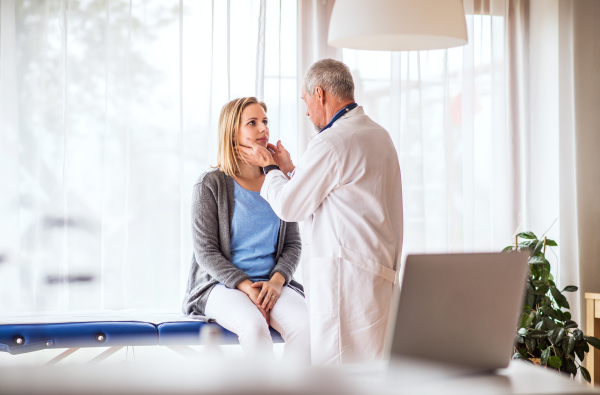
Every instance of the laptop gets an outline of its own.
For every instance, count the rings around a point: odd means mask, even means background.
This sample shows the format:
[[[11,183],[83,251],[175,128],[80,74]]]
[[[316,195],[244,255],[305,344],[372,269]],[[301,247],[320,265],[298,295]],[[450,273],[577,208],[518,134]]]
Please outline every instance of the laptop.
[[[400,278],[400,287],[390,319],[394,329],[389,331],[391,338],[390,360],[401,358],[452,366],[463,372],[490,371],[508,366],[512,355],[516,327],[521,312],[528,269],[528,254],[524,252],[506,253],[440,254],[408,255],[402,268]]]
[[[521,312],[528,269],[528,254],[523,252],[506,253],[438,254],[408,255],[401,269],[399,286],[391,310],[388,332],[389,365],[384,363],[366,369],[356,366],[353,372],[362,375],[393,376],[394,381],[409,382],[420,380],[425,376],[429,379],[481,373],[507,367],[511,359],[517,324]]]

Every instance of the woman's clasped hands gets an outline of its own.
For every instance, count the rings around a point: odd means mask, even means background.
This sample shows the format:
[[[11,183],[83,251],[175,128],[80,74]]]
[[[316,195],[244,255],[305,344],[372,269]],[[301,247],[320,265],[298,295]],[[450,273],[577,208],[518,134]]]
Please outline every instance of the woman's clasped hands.
[[[276,272],[269,281],[265,281],[257,282],[252,284],[252,288],[256,289],[260,288],[261,290],[257,299],[258,304],[256,305],[268,312],[272,309],[277,301],[281,294],[282,288],[285,282],[285,278],[278,272]]]
[[[237,288],[248,295],[251,300],[261,312],[270,325],[270,312],[275,305],[281,294],[282,288],[285,282],[285,278],[278,272],[276,272],[269,281],[261,281],[253,283],[250,279],[245,280],[238,284]]]

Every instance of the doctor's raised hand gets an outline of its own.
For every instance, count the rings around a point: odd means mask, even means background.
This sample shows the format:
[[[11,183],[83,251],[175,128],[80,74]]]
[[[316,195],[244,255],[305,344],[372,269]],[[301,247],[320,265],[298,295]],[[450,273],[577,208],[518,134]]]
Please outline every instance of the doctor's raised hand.
[[[270,151],[266,148],[258,144],[253,140],[247,137],[244,142],[245,146],[241,145],[236,146],[238,155],[242,161],[248,165],[255,166],[265,167],[269,165],[275,165],[276,163]]]
[[[276,145],[268,144],[267,148],[271,153],[272,156],[276,163],[285,174],[291,173],[295,168],[290,156],[289,152],[285,149],[279,140]]]
[[[255,165],[263,167],[275,164],[280,167],[281,171],[285,174],[291,173],[295,168],[289,153],[279,141],[274,145],[269,143],[266,149],[251,139],[246,139],[245,142],[246,146],[238,146],[238,153],[241,159],[250,165]]]

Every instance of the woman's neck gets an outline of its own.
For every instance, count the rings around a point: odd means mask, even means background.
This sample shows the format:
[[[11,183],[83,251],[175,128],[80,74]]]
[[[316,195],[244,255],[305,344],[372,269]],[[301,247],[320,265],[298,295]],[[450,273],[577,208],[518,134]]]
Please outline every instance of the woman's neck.
[[[237,177],[248,180],[252,180],[260,178],[263,176],[263,172],[262,172],[260,167],[258,166],[249,165],[243,162],[239,164],[239,166],[240,172],[236,174],[236,178]]]

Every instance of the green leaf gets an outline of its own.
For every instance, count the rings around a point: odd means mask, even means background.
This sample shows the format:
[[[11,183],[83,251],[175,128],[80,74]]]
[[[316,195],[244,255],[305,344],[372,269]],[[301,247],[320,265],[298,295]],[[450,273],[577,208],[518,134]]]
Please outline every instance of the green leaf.
[[[586,382],[591,383],[591,377],[589,371],[584,367],[580,365],[580,367],[581,373],[583,377]]]
[[[519,237],[525,239],[537,239],[536,235],[532,232],[528,231],[526,232],[522,232],[517,235]]]
[[[548,345],[546,341],[545,340],[541,340],[538,344],[536,348],[540,350],[542,350],[549,346]]]
[[[551,330],[555,328],[556,328],[556,324],[555,324],[554,320],[548,317],[544,317],[543,319],[545,323],[545,326],[547,330]]]
[[[573,285],[568,285],[561,291],[564,292],[576,292],[578,289],[578,287]]]
[[[527,319],[529,316],[528,312],[523,312],[523,313],[519,321],[518,329],[519,328],[525,327],[525,323]]]
[[[545,323],[542,319],[542,321],[540,321],[536,324],[535,329],[536,330],[543,330],[544,328]]]
[[[546,366],[548,362],[548,360],[550,356],[550,351],[551,351],[550,347],[548,347],[542,351],[541,356],[541,366]]]
[[[577,329],[573,331],[573,336],[575,339],[576,340],[582,340],[583,338],[583,332],[581,330]]]
[[[535,315],[534,314],[530,314],[525,322],[525,327],[529,327],[532,323],[535,317]]]
[[[519,354],[524,358],[522,359],[527,359],[527,350],[525,348],[521,348],[519,351]]]
[[[565,331],[564,328],[560,328],[556,337],[554,344],[560,344],[560,343],[563,339],[565,335]]]
[[[559,307],[567,308],[568,309],[569,308],[569,304],[568,302],[562,293],[555,287],[550,287],[550,290],[554,299]]]
[[[576,376],[577,372],[577,368],[571,358],[567,358],[565,359],[566,365],[566,372],[571,374],[574,376]]]
[[[547,285],[542,285],[542,286],[537,289],[537,290],[532,293],[535,295],[544,295],[548,292],[549,288]]]
[[[528,319],[529,315],[528,313],[524,312],[520,320],[518,328],[525,328],[526,326],[526,320]]]
[[[517,352],[513,355],[512,359],[526,359],[518,352]]]
[[[547,296],[545,296],[542,303],[545,306],[551,307],[552,305],[552,300]]]
[[[583,361],[585,357],[585,353],[581,350],[576,349],[575,351],[574,351],[578,358],[579,358],[580,362],[584,362]]]
[[[555,347],[554,349],[554,353],[555,353],[557,357],[562,358],[564,355],[564,351],[559,347]]]
[[[548,333],[548,339],[553,343],[555,343],[557,332],[558,334],[559,329],[557,327],[556,329],[550,330]]]
[[[537,345],[537,344],[536,340],[530,337],[526,337],[525,340],[525,342],[529,351],[533,353]]]
[[[531,332],[530,336],[534,339],[544,339],[548,337],[548,336],[547,332],[539,330],[535,330]]]
[[[600,341],[598,338],[591,336],[587,337],[584,337],[584,340],[590,345],[597,349],[600,349]]]
[[[518,244],[521,247],[530,247],[533,243],[537,242],[537,239],[532,239],[534,240],[527,240],[523,241]]]
[[[520,328],[517,332],[518,335],[521,336],[526,336],[527,334],[527,329],[525,328]]]
[[[542,269],[541,277],[541,281],[544,283],[547,283],[548,281],[549,274],[550,270],[550,267],[548,266],[543,266]]]
[[[522,344],[524,344],[524,337],[522,336],[517,335],[515,339],[516,342]]]
[[[557,369],[561,367],[562,365],[562,363],[559,357],[555,356],[551,356],[548,360],[548,364],[552,367]]]
[[[534,256],[529,260],[529,264],[539,264],[548,265],[550,264],[548,260],[545,258],[541,256]]]
[[[582,348],[585,353],[589,353],[590,349],[588,344],[585,340],[582,345]]]
[[[533,251],[533,255],[538,255],[542,250],[544,243],[544,241],[543,240],[539,240],[535,246],[534,250]]]
[[[545,305],[541,307],[541,309],[542,313],[546,316],[554,319],[558,319],[557,318],[555,311],[550,307]]]
[[[571,354],[572,356],[575,346],[575,340],[573,337],[569,337],[568,343],[567,354]]]
[[[502,251],[503,252],[508,252],[513,250],[513,246],[509,246],[505,247]]]
[[[532,306],[536,305],[535,304],[535,296],[533,293],[533,287],[529,286],[528,290],[527,299],[527,305]],[[532,292],[529,292],[530,291]]]
[[[550,239],[546,239],[546,246],[549,246],[554,247],[559,245],[554,240]]]
[[[578,324],[576,322],[571,320],[567,320],[564,325],[564,327],[565,329],[576,328],[578,327]]]
[[[566,355],[567,353],[568,355],[569,338],[568,336],[564,336],[566,337],[562,340],[561,345],[562,348]]]
[[[571,317],[571,313],[567,311],[563,312],[561,311],[562,318],[564,318],[561,320],[565,321],[569,320],[573,317]]]

